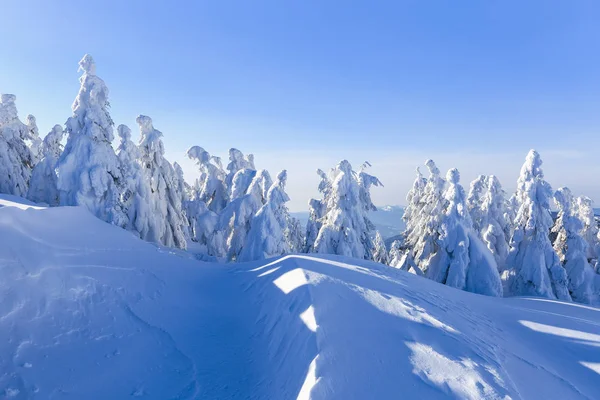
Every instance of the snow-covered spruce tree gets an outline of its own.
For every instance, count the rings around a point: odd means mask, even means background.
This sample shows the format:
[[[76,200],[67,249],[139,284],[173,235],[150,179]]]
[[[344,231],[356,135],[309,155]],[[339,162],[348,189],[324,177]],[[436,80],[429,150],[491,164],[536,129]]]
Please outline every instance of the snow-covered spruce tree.
[[[480,175],[470,183],[470,187],[466,202],[467,206],[475,231],[481,236],[485,228],[483,225],[483,218],[482,204],[485,194],[487,186],[487,177],[484,175]]]
[[[139,162],[141,155],[139,148],[135,145],[131,139],[131,131],[126,125],[119,125],[117,131],[120,138],[120,143],[117,151],[117,155],[119,162],[119,166],[122,178],[120,187],[122,208],[127,217],[125,228],[136,233],[141,239],[156,242],[154,233],[162,229],[158,226],[164,223],[158,220],[151,214],[153,199],[150,188],[149,180],[146,176]]]
[[[303,232],[303,228],[300,220],[294,217],[289,216],[288,220],[287,227],[284,233],[287,241],[290,247],[290,251],[293,253],[299,253],[303,252],[305,240]]]
[[[598,226],[595,219],[592,200],[589,197],[581,196],[577,198],[577,213],[579,218],[583,224],[583,228],[581,232],[582,237],[584,238],[588,245],[587,253],[586,255],[589,260],[597,259],[600,254],[600,239]]]
[[[402,265],[403,259],[408,255],[403,252],[403,243],[399,240],[394,240],[391,245],[388,256],[388,265],[393,267],[400,268]]]
[[[220,161],[217,157],[212,156],[200,146],[193,146],[187,152],[188,157],[196,162],[200,170],[201,176],[197,181],[193,190],[198,191],[198,198],[206,204],[208,209],[218,214],[224,209],[228,201],[227,189],[224,182],[226,177],[225,173],[222,168]]]
[[[268,191],[265,203],[252,219],[251,226],[246,241],[245,245],[241,251],[239,257],[239,261],[248,261],[268,258],[289,253],[291,249],[284,232],[288,229],[289,213],[285,203],[289,201],[289,197],[285,191],[285,186],[287,179],[287,173],[284,169],[278,176]]]
[[[410,254],[406,257],[406,261],[420,269],[419,274],[426,273],[429,268],[432,256],[437,253],[440,245],[441,223],[442,218],[447,205],[447,200],[443,197],[445,182],[441,177],[439,169],[432,160],[427,160],[425,164],[429,170],[429,176],[426,183],[422,200],[423,206],[419,218],[416,222],[405,243],[410,250]],[[402,269],[408,269],[404,265]]]
[[[502,285],[495,260],[483,244],[473,229],[471,219],[467,209],[465,191],[459,183],[460,177],[459,172],[455,169],[450,169],[447,174],[448,187],[443,195],[448,204],[441,220],[441,226],[440,245],[437,252],[431,257],[426,276],[433,280],[459,289],[481,294],[493,296],[502,296]]]
[[[374,226],[368,217],[367,210],[372,209],[372,205],[364,202],[371,197],[364,191],[368,192],[372,183],[367,183],[367,179],[361,180],[353,170],[349,162],[343,159],[331,173],[331,187],[325,213],[321,219],[322,224],[313,247],[315,253],[330,254],[335,254],[365,259],[372,259],[373,244],[371,237]]]
[[[376,231],[373,246],[374,244],[374,248],[372,252],[373,256],[373,261],[387,265],[389,260],[388,255],[387,249],[384,241],[379,231]]]
[[[35,166],[32,172],[27,198],[32,201],[38,203],[45,203],[51,206],[59,206],[59,194],[57,186],[57,177],[55,169],[63,149],[61,143],[63,136],[63,128],[59,125],[55,125],[51,131],[45,136],[41,149],[41,159]]]
[[[187,216],[187,205],[189,201],[189,196],[190,188],[185,181],[182,167],[177,162],[173,162],[173,167],[175,174],[173,183],[175,195],[179,200],[180,207],[183,218],[183,230],[186,241],[191,238],[190,231],[190,227],[189,220]]]
[[[550,241],[549,234],[553,222],[550,212],[550,206],[549,202],[552,197],[552,188],[545,180],[541,166],[542,161],[537,151],[531,150],[527,156],[517,183],[517,190],[515,194],[515,203],[519,206],[516,214],[513,233],[511,238],[509,255],[506,264],[508,268],[507,280],[509,295],[521,295],[538,296],[563,300],[571,300],[568,289],[567,275]]]
[[[272,186],[272,181],[267,170],[259,170],[249,186],[246,194],[231,201],[219,216],[218,231],[224,232],[226,240],[226,255],[229,261],[237,260],[246,244],[247,237],[250,231],[252,222],[254,217],[260,208],[265,204],[267,196],[264,194],[270,189],[266,186]]]
[[[33,165],[37,164],[42,157],[42,140],[39,135],[39,128],[38,130],[36,119],[33,115],[29,114],[26,119],[26,124],[29,132],[28,137],[28,141],[29,147],[32,155]]]
[[[23,197],[27,194],[30,177],[34,162],[32,154],[25,141],[29,138],[29,132],[27,126],[20,121],[18,117],[17,109],[15,104],[16,96],[11,94],[2,94],[0,97],[0,193],[10,194]]]
[[[227,188],[227,192],[229,197],[231,198],[232,191],[233,185],[233,180],[235,176],[238,171],[246,169],[251,170],[256,170],[254,166],[254,158],[252,154],[247,157],[245,157],[241,151],[232,147],[229,151],[229,158],[230,162],[227,166],[228,173],[225,179],[225,184]]]
[[[499,270],[503,270],[509,250],[508,242],[510,239],[510,224],[507,220],[507,202],[500,182],[496,176],[490,175],[487,179],[487,189],[481,204],[481,213],[482,217],[481,222],[481,236],[484,242],[494,257],[499,268]]]
[[[569,188],[561,188],[556,191],[554,198],[559,210],[558,217],[552,230],[558,234],[554,244],[554,248],[559,255],[568,277],[568,288],[571,296],[574,301],[584,303],[591,303],[593,296],[593,289],[594,271],[588,262],[586,255],[588,245],[580,233],[583,228],[583,224],[579,218],[573,212],[574,200]]]
[[[326,205],[329,200],[329,195],[331,191],[331,181],[325,172],[318,168],[317,173],[321,179],[318,189],[322,196],[322,200],[316,199],[309,199],[309,218],[307,222],[306,232],[304,246],[304,252],[309,253],[314,252],[314,244],[322,225],[322,218],[324,217],[326,210]]]
[[[111,144],[113,140],[113,122],[109,114],[108,89],[103,80],[96,76],[96,67],[91,55],[85,55],[79,63],[80,70],[84,72],[80,79],[81,87],[72,107],[73,115],[66,121],[66,130],[68,134],[68,140],[57,166],[58,179],[57,184],[60,196],[60,204],[84,206],[97,217],[107,222],[123,226],[126,218],[123,212],[120,202],[119,188],[121,179],[118,160]]]
[[[164,146],[161,138],[163,133],[154,128],[150,116],[139,115],[136,120],[140,128],[141,136],[139,148],[141,153],[140,161],[149,183],[152,200],[150,214],[155,220],[153,224],[156,228],[150,234],[149,240],[170,247],[186,248],[186,243],[184,231],[186,223],[182,208],[181,200],[182,196],[178,191],[177,176],[172,166],[164,157]]]
[[[403,234],[405,238],[405,242],[407,245],[414,246],[414,242],[418,236],[411,233],[416,229],[418,229],[422,217],[422,210],[424,206],[423,199],[427,182],[420,171],[419,166],[416,169],[416,177],[412,187],[406,198],[407,203],[402,218],[404,220],[406,228]]]

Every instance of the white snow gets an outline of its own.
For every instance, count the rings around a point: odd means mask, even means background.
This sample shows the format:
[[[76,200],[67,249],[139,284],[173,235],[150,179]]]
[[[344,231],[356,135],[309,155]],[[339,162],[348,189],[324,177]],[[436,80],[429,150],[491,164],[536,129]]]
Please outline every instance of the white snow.
[[[0,398],[119,399],[133,397],[152,399],[378,399],[401,398],[436,399],[452,398],[489,399],[595,399],[600,391],[600,308],[539,298],[494,298],[461,291],[381,264],[337,256],[290,255],[271,260],[225,265],[200,262],[184,251],[162,247],[142,241],[133,234],[97,219],[83,207],[36,208],[17,198],[3,195],[0,200],[0,369]]]

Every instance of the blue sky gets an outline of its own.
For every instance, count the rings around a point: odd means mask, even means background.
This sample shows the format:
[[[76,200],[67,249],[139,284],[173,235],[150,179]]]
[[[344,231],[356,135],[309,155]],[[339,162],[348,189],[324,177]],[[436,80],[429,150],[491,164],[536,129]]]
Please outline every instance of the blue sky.
[[[593,1],[291,1],[271,0],[241,1],[50,1],[4,0],[1,5],[3,38],[0,47],[0,92],[15,93],[22,118],[29,112],[37,116],[41,132],[66,120],[78,89],[77,61],[86,53],[92,54],[110,90],[113,120],[136,129],[135,115],[148,114],[164,134],[168,157],[183,164],[187,177],[192,180],[196,170],[183,154],[193,144],[225,158],[230,146],[255,154],[257,166],[269,169],[272,174],[287,167],[292,210],[305,209],[308,197],[316,194],[316,168],[326,169],[345,157],[356,166],[368,159],[386,187],[372,191],[377,204],[401,204],[413,179],[414,167],[431,157],[444,169],[459,167],[465,185],[479,173],[498,175],[507,189],[514,189],[520,166],[529,148],[537,148],[545,161],[546,175],[553,187],[568,185],[577,194],[587,194],[600,202],[600,3]]]

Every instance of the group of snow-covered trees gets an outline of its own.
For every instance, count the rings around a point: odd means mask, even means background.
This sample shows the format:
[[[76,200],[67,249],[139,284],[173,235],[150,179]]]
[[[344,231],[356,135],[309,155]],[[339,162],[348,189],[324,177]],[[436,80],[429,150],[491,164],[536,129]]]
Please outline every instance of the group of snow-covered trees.
[[[493,296],[512,295],[530,295],[589,303],[598,300],[600,289],[600,238],[590,198],[575,198],[566,187],[554,192],[544,178],[539,154],[531,150],[522,168],[515,194],[508,200],[497,177],[481,175],[471,183],[467,193],[461,185],[459,172],[452,168],[444,178],[432,159],[425,162],[429,175],[424,178],[420,170],[408,195],[404,216],[406,231],[388,248],[368,216],[375,208],[369,191],[382,182],[366,172],[367,162],[356,172],[345,159],[328,172],[318,170],[320,198],[309,201],[309,219],[305,228],[287,211],[287,172],[282,170],[274,179],[265,169],[256,169],[253,155],[230,148],[227,165],[200,146],[192,146],[186,154],[198,166],[199,178],[190,185],[186,183],[180,165],[167,161],[161,132],[155,128],[150,116],[137,116],[140,138],[138,145],[133,142],[130,128],[124,125],[117,126],[118,146],[113,148],[115,125],[109,113],[108,87],[96,74],[93,58],[86,54],[80,62],[81,86],[65,126],[55,125],[42,141],[34,117],[29,115],[24,123],[19,120],[14,95],[2,95],[0,99],[0,193],[12,194],[50,205],[83,206],[100,219],[128,230],[144,240],[166,246],[184,249],[190,245],[202,259],[248,261],[290,253],[334,254],[374,261],[396,267],[460,289]],[[553,199],[559,210],[556,220],[551,217],[550,206]]]
[[[430,175],[425,179],[417,168],[416,179],[408,195],[404,218],[407,227],[400,240],[393,243],[388,256],[390,265],[419,274],[441,283],[473,292],[495,296],[508,295],[525,295],[588,303],[596,301],[600,293],[600,272],[598,260],[600,253],[600,237],[590,198],[584,197],[575,198],[568,188],[560,188],[555,193],[544,179],[541,156],[533,149],[527,156],[517,183],[517,191],[508,200],[497,177],[481,175],[471,183],[467,194],[460,184],[458,170],[451,169],[444,180],[434,162],[430,159],[425,163]],[[553,199],[559,211],[554,222],[550,209]]]
[[[261,259],[293,252],[331,253],[382,261],[376,255],[387,254],[382,240],[373,241],[374,226],[367,217],[367,212],[374,209],[369,192],[372,185],[381,185],[378,179],[364,172],[366,165],[356,173],[347,161],[343,161],[327,175],[320,170],[322,200],[313,200],[311,204],[315,213],[308,229],[309,241],[305,240],[305,231],[298,220],[290,216],[286,204],[290,200],[285,190],[288,174],[282,170],[274,179],[267,170],[256,169],[253,154],[245,155],[237,149],[229,150],[229,163],[224,167],[220,159],[198,146],[191,147],[186,155],[197,164],[200,176],[191,186],[185,183],[181,166],[166,159],[161,132],[155,128],[150,117],[141,115],[136,118],[141,139],[137,145],[131,139],[131,128],[120,124],[116,129],[119,141],[116,151],[113,146],[115,126],[109,112],[108,89],[103,80],[96,75],[96,66],[91,56],[85,55],[79,63],[81,74],[79,92],[72,106],[72,115],[63,126],[55,125],[42,141],[39,136],[35,118],[29,115],[25,124],[18,119],[14,95],[2,95],[0,105],[0,192],[28,198],[33,201],[50,205],[83,206],[100,219],[128,230],[147,241],[183,249],[192,244],[196,253],[207,259],[242,261]]]

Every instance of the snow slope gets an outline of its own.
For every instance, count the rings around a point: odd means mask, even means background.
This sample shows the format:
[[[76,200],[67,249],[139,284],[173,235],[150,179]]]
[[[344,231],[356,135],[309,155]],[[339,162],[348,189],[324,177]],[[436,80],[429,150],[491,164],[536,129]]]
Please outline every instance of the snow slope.
[[[595,399],[600,391],[600,309],[533,298],[498,299],[475,295],[370,262],[334,257],[289,256],[274,260],[227,266],[199,262],[183,251],[164,249],[139,240],[128,232],[99,221],[82,208],[68,207],[44,209],[28,208],[15,199],[1,198],[0,214],[0,398],[21,399],[170,399],[309,399],[467,398],[476,399]]]

